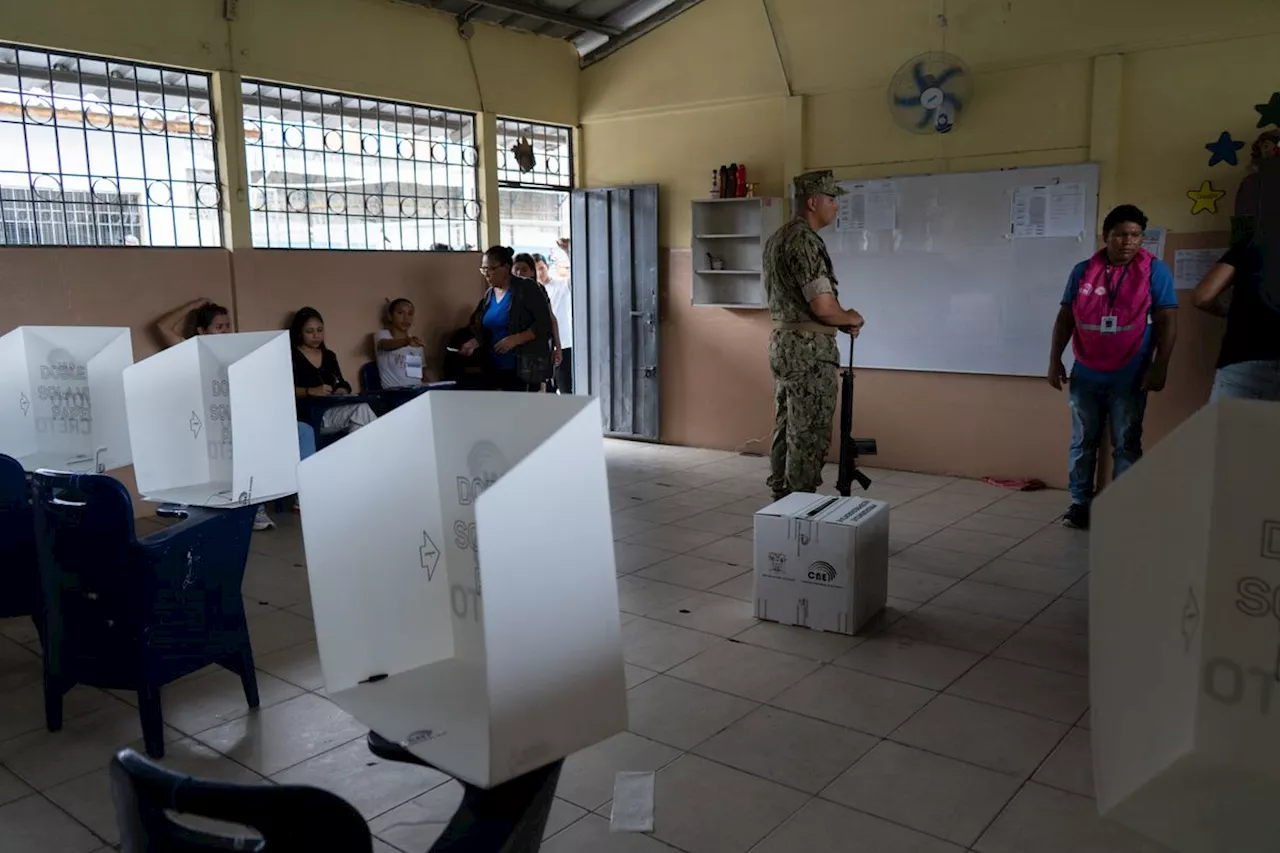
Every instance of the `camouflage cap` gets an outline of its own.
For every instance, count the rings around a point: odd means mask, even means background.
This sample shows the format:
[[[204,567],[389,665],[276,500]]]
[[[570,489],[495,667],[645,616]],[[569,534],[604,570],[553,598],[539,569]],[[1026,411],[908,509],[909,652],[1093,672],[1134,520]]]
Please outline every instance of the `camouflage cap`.
[[[821,195],[836,196],[844,195],[846,191],[837,184],[832,172],[828,170],[817,170],[801,174],[793,179],[796,194],[803,196]]]

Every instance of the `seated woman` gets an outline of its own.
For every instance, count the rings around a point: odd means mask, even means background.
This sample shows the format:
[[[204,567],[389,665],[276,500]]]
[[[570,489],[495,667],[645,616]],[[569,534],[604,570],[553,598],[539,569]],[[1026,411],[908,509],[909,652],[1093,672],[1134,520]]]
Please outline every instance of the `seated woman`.
[[[323,317],[314,308],[305,307],[296,312],[290,327],[290,340],[293,347],[293,370],[299,420],[307,420],[310,410],[309,400],[316,398],[338,397],[351,394],[352,388],[343,377],[335,354],[325,346]],[[377,417],[367,403],[332,405],[323,409],[320,422],[322,433],[351,432],[374,421]]]
[[[406,298],[398,298],[388,303],[385,311],[384,322],[385,328],[375,333],[374,337],[376,360],[382,388],[388,389],[417,387],[425,383],[424,372],[424,360],[425,350],[423,341],[411,332],[415,311],[413,303]]]
[[[208,334],[226,334],[234,332],[228,309],[203,296],[175,309],[162,317],[156,323],[155,330],[165,348],[177,345],[191,337]],[[299,440],[300,458],[305,458],[315,452],[315,431],[307,424],[299,422],[297,426]],[[275,527],[275,523],[266,512],[264,506],[258,505],[253,528],[257,532]]]
[[[536,281],[515,276],[512,271],[514,253],[510,248],[498,246],[489,249],[483,257],[481,271],[489,286],[472,316],[470,325],[473,337],[459,349],[465,357],[481,351],[487,360],[486,387],[491,390],[538,391],[552,373],[551,337],[552,328],[549,304]]]

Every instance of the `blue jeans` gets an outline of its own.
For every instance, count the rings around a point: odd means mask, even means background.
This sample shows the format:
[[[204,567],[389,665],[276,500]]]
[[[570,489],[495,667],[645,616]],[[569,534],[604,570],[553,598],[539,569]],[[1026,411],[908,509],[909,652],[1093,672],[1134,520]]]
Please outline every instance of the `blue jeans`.
[[[297,425],[300,455],[300,460],[305,459],[316,452],[316,437],[314,428],[309,424],[298,421]]]
[[[1272,401],[1280,401],[1280,361],[1247,361],[1220,368],[1216,371],[1210,402],[1222,399],[1248,399]]]
[[[1141,458],[1143,422],[1148,394],[1135,384],[1113,385],[1080,379],[1074,376],[1070,379],[1069,396],[1072,418],[1072,442],[1069,457],[1069,490],[1073,504],[1089,505],[1095,493],[1095,475],[1099,448],[1104,427],[1109,426],[1113,451],[1113,479],[1117,478]]]

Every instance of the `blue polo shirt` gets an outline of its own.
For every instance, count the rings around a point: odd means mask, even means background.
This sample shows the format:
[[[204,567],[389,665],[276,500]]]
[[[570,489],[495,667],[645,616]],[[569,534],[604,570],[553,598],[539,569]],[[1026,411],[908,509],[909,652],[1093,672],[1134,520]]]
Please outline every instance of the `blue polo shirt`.
[[[494,299],[491,291],[482,320],[483,327],[490,333],[491,345],[508,336],[509,332],[509,316],[511,300],[511,290],[507,289],[502,299]],[[494,353],[491,348],[490,353],[494,366],[501,370],[514,370],[516,366],[516,356],[514,352],[499,354]]]
[[[1153,345],[1151,318],[1149,313],[1142,347],[1138,354],[1124,367],[1116,371],[1102,371],[1094,370],[1076,361],[1072,370],[1072,377],[1096,384],[1117,385],[1137,384],[1147,364]],[[1173,275],[1167,264],[1158,259],[1153,259],[1150,274],[1151,310],[1178,307]],[[1061,304],[1070,307],[1074,302],[1089,261],[1085,260],[1076,265],[1071,272]]]

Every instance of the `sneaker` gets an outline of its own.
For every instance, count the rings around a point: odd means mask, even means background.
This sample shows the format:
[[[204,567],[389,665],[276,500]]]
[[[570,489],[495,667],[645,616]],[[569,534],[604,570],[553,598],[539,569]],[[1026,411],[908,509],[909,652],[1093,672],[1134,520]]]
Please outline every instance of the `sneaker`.
[[[1064,527],[1081,530],[1088,530],[1090,526],[1090,508],[1088,505],[1076,504],[1072,504],[1063,516],[1062,521]]]
[[[253,531],[263,531],[276,527],[275,523],[267,514],[263,505],[258,505],[253,525]]]

